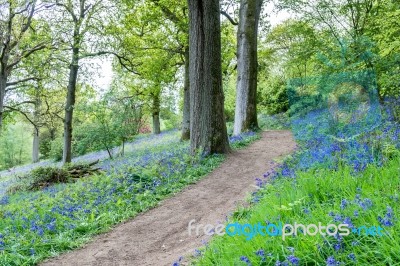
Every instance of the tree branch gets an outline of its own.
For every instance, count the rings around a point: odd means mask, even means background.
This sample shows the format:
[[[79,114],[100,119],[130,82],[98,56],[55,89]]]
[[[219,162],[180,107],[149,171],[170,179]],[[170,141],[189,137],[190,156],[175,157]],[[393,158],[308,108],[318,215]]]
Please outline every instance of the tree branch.
[[[72,9],[72,8],[69,7],[65,4],[60,3],[58,0],[56,1],[56,5],[64,8],[72,17],[74,22],[77,22],[78,20],[78,19],[74,13]]]
[[[8,71],[9,70],[11,69],[21,61],[21,59],[29,57],[29,56],[35,52],[43,49],[47,47],[48,46],[44,43],[41,43],[30,49],[23,52],[21,56],[17,57],[14,61],[14,62],[7,66]]]
[[[153,3],[157,6],[158,6],[168,19],[175,23],[179,25],[183,23],[183,21],[175,14],[169,9],[163,5],[159,3],[159,0],[152,0]]]
[[[221,10],[220,13],[221,14],[225,16],[230,22],[231,24],[236,26],[237,24],[238,26],[238,22],[233,19],[227,12]]]
[[[6,87],[11,86],[17,85],[17,84],[28,81],[33,80],[37,80],[37,78],[33,77],[28,77],[30,78],[26,78],[21,80],[11,82],[7,82],[6,85]]]
[[[9,109],[9,111],[4,111],[7,112],[13,112],[11,111],[17,112],[21,114],[34,126],[36,131],[38,132],[38,125],[33,122],[25,112],[19,109],[12,107],[8,106],[4,106],[5,109]]]
[[[134,71],[134,67],[139,65],[140,64],[135,64],[127,58],[116,53],[117,52],[107,51],[100,51],[96,53],[89,53],[81,55],[79,58],[80,59],[91,57],[93,57],[103,55],[113,55],[117,58],[119,62],[124,68],[130,72],[135,74],[140,75],[135,69]]]

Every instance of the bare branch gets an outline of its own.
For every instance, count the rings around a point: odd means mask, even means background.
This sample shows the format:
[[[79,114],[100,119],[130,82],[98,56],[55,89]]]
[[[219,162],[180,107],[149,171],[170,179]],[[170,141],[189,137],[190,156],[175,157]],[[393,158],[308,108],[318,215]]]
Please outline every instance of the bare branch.
[[[5,109],[9,109],[8,111],[6,110],[3,112],[17,112],[21,114],[34,126],[36,131],[38,131],[38,125],[31,120],[33,119],[30,119],[28,115],[23,111],[17,108],[16,108],[9,106],[4,106]]]
[[[220,13],[221,14],[225,16],[230,22],[231,24],[236,26],[237,24],[238,26],[238,22],[233,19],[227,12],[221,10]]]
[[[138,64],[134,64],[132,61],[125,57],[120,55],[115,52],[109,51],[100,51],[96,53],[89,53],[81,55],[79,58],[80,59],[91,57],[93,57],[103,55],[113,55],[117,58],[119,62],[125,69],[134,74],[141,75],[133,68],[140,65]]]
[[[17,84],[25,82],[32,80],[38,80],[38,78],[32,77],[28,77],[30,78],[26,78],[21,80],[11,82],[7,82],[6,85],[6,87],[11,86],[17,85]]]

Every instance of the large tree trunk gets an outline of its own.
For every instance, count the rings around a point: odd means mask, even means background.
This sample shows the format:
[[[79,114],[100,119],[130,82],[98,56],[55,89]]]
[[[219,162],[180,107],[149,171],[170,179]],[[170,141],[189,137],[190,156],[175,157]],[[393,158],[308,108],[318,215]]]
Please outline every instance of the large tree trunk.
[[[191,150],[192,155],[200,151],[202,154],[225,153],[229,151],[229,146],[225,119],[224,114],[224,98],[222,86],[221,55],[220,9],[218,0],[188,0],[189,4],[189,19],[190,29],[189,38],[190,42],[189,46],[190,78],[190,122],[191,126],[190,130]]]
[[[159,93],[156,93],[153,97],[152,115],[153,125],[153,134],[159,134],[161,133],[160,126],[160,116],[159,118],[160,110],[160,97]]]
[[[237,78],[236,101],[235,116],[234,129],[233,134],[237,135],[244,131],[258,128],[256,103],[257,87],[257,70],[258,66],[257,57],[257,43],[259,16],[260,16],[262,0],[241,0],[239,16],[239,25],[237,35],[237,66],[238,74]]]
[[[189,140],[190,138],[190,92],[189,65],[189,47],[185,47],[185,70],[184,77],[185,75],[184,86],[184,92],[183,99],[184,97],[183,109],[182,130],[181,140]]]
[[[64,140],[63,159],[63,163],[70,163],[72,159],[72,130],[73,112],[75,103],[76,93],[76,87],[78,75],[79,63],[79,49],[77,45],[73,49],[73,53],[70,68],[67,97],[65,109],[64,130]]]

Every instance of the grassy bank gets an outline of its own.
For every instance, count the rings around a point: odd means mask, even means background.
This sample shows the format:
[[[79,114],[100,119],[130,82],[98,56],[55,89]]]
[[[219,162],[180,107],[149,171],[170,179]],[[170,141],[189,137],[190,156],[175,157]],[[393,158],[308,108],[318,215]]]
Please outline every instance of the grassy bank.
[[[46,258],[54,256],[64,251],[76,248],[88,241],[94,235],[108,230],[112,226],[136,215],[157,205],[160,200],[179,191],[184,187],[196,181],[214,169],[224,160],[224,156],[220,155],[193,158],[189,155],[188,143],[179,141],[179,137],[176,131],[156,137],[151,137],[150,141],[142,140],[126,156],[110,160],[106,160],[100,163],[104,173],[83,179],[75,183],[56,185],[37,192],[20,192],[0,198],[0,214],[2,220],[0,224],[0,265],[33,265]],[[230,140],[233,147],[243,147],[260,137],[257,133],[247,133]]]

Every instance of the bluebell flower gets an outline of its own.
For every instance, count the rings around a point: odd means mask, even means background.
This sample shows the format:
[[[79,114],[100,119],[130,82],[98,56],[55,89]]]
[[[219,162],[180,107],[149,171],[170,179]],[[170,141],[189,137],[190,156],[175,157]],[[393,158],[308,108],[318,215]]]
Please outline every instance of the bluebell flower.
[[[195,257],[198,257],[202,255],[202,251],[198,249],[195,249],[194,254]]]
[[[338,214],[334,216],[334,222],[339,222],[343,220],[343,217],[339,214]]]
[[[265,255],[265,251],[262,249],[257,250],[255,253],[258,257],[259,256],[264,257]]]
[[[346,199],[343,199],[341,202],[340,208],[343,210],[344,209],[347,207],[348,203]]]
[[[372,207],[373,203],[372,202],[369,198],[365,198],[364,201],[360,201],[359,204],[362,209],[365,210],[370,209],[368,208]]]
[[[264,185],[264,181],[259,178],[254,179],[256,180],[256,186],[261,187]]]
[[[292,265],[297,265],[295,266],[299,265],[300,259],[296,257],[293,255],[289,255],[287,258],[287,259],[291,264]]]
[[[337,251],[338,252],[339,251],[343,248],[342,243],[338,242],[340,243],[333,244],[335,245],[333,246],[336,252]]]
[[[346,217],[343,221],[343,223],[348,225],[349,228],[353,228],[354,226],[352,222],[350,217]]]
[[[251,266],[252,265],[248,257],[244,256],[241,256],[240,258],[240,262],[241,261],[245,262],[248,266]]]
[[[255,254],[261,258],[261,261],[265,261],[265,251],[262,249],[260,249],[256,251]]]
[[[176,260],[173,264],[173,266],[180,266],[180,264],[183,259],[182,255],[181,258],[180,256],[177,262]]]
[[[336,261],[334,257],[332,256],[331,256],[327,258],[326,261],[326,266],[336,266]]]
[[[9,204],[9,196],[3,196],[0,200],[0,205],[5,205]]]
[[[354,253],[352,253],[348,255],[348,258],[353,261],[357,260],[356,259],[356,257]]]
[[[381,225],[386,226],[393,226],[394,224],[393,211],[391,207],[389,206],[388,205],[385,216],[384,217],[378,216],[378,221],[379,221]]]
[[[391,207],[389,206],[388,205],[387,210],[386,217],[389,218],[393,218],[393,211]]]
[[[392,220],[387,218],[387,217],[382,218],[381,216],[378,216],[378,221],[379,221],[381,225],[389,227],[389,226],[393,226],[393,224]]]

